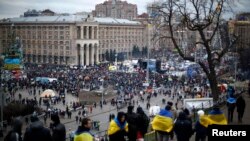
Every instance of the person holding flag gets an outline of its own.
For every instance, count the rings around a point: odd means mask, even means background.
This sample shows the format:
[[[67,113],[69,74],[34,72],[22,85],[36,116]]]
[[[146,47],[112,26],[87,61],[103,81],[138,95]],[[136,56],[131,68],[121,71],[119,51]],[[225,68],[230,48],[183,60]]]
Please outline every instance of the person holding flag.
[[[110,141],[125,141],[125,136],[127,135],[128,131],[128,123],[126,121],[126,114],[123,112],[118,112],[117,117],[115,119],[111,120],[108,130],[108,134],[109,138]]]
[[[173,115],[171,111],[171,107],[172,106],[168,105],[164,108],[166,109],[161,109],[158,115],[156,115],[151,123],[152,124],[152,128],[156,133],[156,140],[159,141],[168,141],[170,136],[173,135],[173,124],[174,126],[173,119]]]

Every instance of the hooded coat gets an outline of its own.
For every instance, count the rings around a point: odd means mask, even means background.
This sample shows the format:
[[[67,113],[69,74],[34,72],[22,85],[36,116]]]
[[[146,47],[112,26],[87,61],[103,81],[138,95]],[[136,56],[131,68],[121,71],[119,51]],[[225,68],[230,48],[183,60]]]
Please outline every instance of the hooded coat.
[[[121,122],[120,120],[122,116],[126,116],[125,115],[123,112],[119,112],[117,117],[113,120],[110,123],[108,130],[109,140],[112,141],[125,141],[124,137],[127,133],[129,131],[128,127],[128,123],[126,121],[122,123]]]
[[[38,120],[39,121],[34,121],[26,130],[26,131],[24,135],[24,140],[22,141],[52,141],[52,137],[51,136],[50,131],[49,129],[44,127],[42,122]]]
[[[189,141],[189,140],[193,133],[194,133],[192,128],[192,124],[188,118],[187,120],[187,117],[185,113],[184,112],[180,112],[182,113],[179,113],[179,115],[174,125],[174,132],[175,132],[177,137],[177,141]]]

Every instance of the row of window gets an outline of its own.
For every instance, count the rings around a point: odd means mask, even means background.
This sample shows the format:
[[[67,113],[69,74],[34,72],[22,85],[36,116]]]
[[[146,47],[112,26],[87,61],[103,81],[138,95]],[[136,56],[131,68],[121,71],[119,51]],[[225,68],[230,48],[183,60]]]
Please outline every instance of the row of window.
[[[134,43],[141,42],[143,41],[143,39],[137,39],[129,40],[131,39],[127,40],[128,39],[124,40],[100,40],[100,44],[105,43],[126,43],[130,42],[128,43],[133,42],[133,43],[136,42]]]
[[[68,30],[71,28],[68,26],[45,26],[47,25],[43,26],[38,26],[40,25],[34,26],[16,26],[14,25],[13,27],[9,26],[2,26],[2,29],[10,30],[12,27],[12,29],[16,29],[21,30],[21,29],[30,30],[28,29],[37,30]]]
[[[47,55],[64,55],[64,53],[67,55],[71,55],[71,52],[69,51],[64,51],[66,52],[63,51],[51,53],[53,52],[46,50],[41,51],[43,50],[31,50],[33,51],[29,50],[24,50],[26,49],[23,50],[24,54],[32,54],[30,53],[40,55],[40,54]]]
[[[70,50],[70,47],[68,46],[61,46],[53,45],[55,46],[49,45],[48,47],[46,46],[39,46],[38,44],[37,48],[39,49],[41,48],[46,49],[53,49],[57,50],[58,49],[62,50],[67,49],[65,50]],[[31,47],[31,45],[24,45],[23,48],[25,49],[26,48],[31,49],[29,48],[34,48],[32,49],[36,48],[35,46]]]

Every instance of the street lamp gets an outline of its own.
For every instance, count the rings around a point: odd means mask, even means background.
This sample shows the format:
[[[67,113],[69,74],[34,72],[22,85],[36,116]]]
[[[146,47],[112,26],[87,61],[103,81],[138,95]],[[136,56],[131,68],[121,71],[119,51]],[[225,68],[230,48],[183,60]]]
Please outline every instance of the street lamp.
[[[0,61],[0,92],[1,96],[0,94],[1,98],[1,102],[0,100],[1,104],[1,110],[0,108],[1,112],[1,118],[0,123],[1,121],[0,126],[0,137],[4,136],[3,135],[3,111],[4,107],[3,109],[4,105],[4,93],[2,87],[2,68],[4,65],[4,56],[1,56]]]
[[[115,65],[117,68],[117,52],[115,55]]]
[[[103,78],[99,80],[102,82],[102,92],[101,103],[103,107],[104,95],[104,79]]]

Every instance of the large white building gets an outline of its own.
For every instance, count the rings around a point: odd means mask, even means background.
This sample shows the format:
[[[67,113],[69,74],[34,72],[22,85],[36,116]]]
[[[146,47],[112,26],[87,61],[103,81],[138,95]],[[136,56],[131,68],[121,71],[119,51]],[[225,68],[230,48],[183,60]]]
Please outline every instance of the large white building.
[[[146,46],[150,46],[148,40],[152,40],[144,35],[148,35],[148,27],[136,21],[130,21],[126,19],[102,18],[97,18],[87,15],[71,15],[65,16],[59,15],[61,16],[51,16],[29,17],[24,17],[7,19],[0,21],[0,53],[3,53],[10,43],[9,35],[13,30],[21,40],[23,45],[24,62],[37,63],[69,64],[80,65],[92,65],[95,63],[100,62],[105,60],[105,52],[112,50],[116,50],[117,53],[124,52],[129,56],[131,56],[131,52],[134,45],[138,46],[140,48]]]

